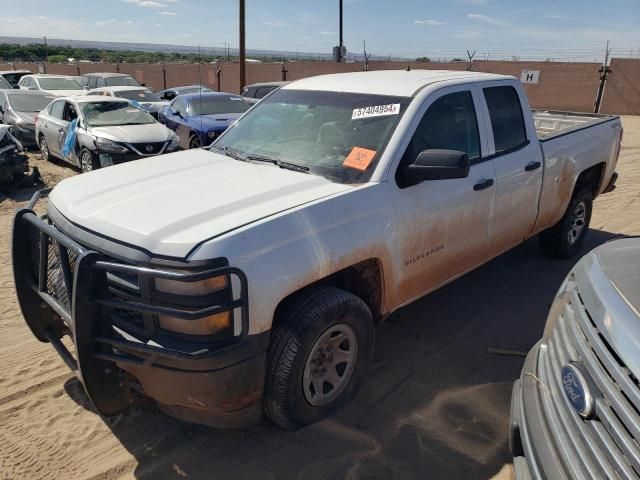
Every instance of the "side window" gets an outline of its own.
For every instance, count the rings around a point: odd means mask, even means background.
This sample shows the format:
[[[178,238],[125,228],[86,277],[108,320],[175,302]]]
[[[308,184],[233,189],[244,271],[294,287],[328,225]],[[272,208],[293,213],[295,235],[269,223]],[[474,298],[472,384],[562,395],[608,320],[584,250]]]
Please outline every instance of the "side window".
[[[423,150],[432,149],[446,149],[466,152],[471,161],[480,158],[480,144],[477,120],[472,95],[468,90],[449,94],[439,98],[428,108],[420,122],[401,161],[401,165],[412,164]]]
[[[179,112],[183,117],[187,115],[187,110],[186,103],[184,99],[185,98],[177,98],[173,103],[173,108]]]
[[[70,122],[77,118],[77,113],[75,108],[74,105],[68,102],[65,102],[64,113],[63,118],[65,121]]]
[[[64,109],[65,105],[66,102],[62,101],[57,101],[53,103],[52,103],[50,107],[50,111],[49,112],[52,117],[62,120],[63,118]]]
[[[501,86],[499,87],[491,87],[483,89],[490,116],[494,139],[496,154],[516,149],[524,145],[527,141],[525,124],[519,96],[516,90],[510,86]]]

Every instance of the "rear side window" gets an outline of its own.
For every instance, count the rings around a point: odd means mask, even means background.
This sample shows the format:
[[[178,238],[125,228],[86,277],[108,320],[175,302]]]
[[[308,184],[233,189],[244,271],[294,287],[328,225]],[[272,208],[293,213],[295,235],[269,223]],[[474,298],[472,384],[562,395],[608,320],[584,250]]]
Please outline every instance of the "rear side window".
[[[519,97],[516,90],[510,86],[501,86],[499,87],[491,87],[483,89],[490,116],[494,139],[496,154],[514,150],[525,145],[527,141],[523,114]]]
[[[56,101],[51,105],[50,110],[50,115],[53,117],[58,119],[62,119],[63,117],[65,102],[63,101]]]
[[[466,152],[471,161],[480,157],[480,145],[477,121],[472,96],[469,90],[446,95],[436,100],[425,113],[418,126],[402,159],[402,164],[412,164],[421,152],[428,149],[446,149]]]

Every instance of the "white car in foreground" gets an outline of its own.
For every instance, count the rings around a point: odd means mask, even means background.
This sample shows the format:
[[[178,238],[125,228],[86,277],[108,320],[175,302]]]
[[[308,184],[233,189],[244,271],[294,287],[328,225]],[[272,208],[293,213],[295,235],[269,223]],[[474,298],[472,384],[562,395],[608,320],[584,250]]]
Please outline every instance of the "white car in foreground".
[[[34,74],[22,76],[18,84],[19,88],[23,90],[33,90],[61,97],[79,95],[83,95],[85,91],[78,81],[70,76],[47,74]]]
[[[61,181],[50,193],[46,218],[37,217],[33,209],[42,192],[15,218],[13,264],[17,295],[26,321],[39,340],[50,342],[77,372],[98,412],[109,415],[129,407],[134,389],[157,401],[163,411],[185,420],[227,427],[257,422],[263,412],[282,428],[293,429],[322,419],[352,399],[365,379],[373,354],[375,324],[399,308],[453,280],[538,233],[545,253],[564,258],[578,252],[588,230],[593,198],[612,189],[622,130],[618,116],[531,111],[521,83],[513,77],[472,72],[418,71],[364,72],[319,76],[291,82],[264,98],[236,121],[209,147],[142,160]],[[75,358],[60,340],[69,333],[75,345]],[[54,238],[55,249],[41,239]]]

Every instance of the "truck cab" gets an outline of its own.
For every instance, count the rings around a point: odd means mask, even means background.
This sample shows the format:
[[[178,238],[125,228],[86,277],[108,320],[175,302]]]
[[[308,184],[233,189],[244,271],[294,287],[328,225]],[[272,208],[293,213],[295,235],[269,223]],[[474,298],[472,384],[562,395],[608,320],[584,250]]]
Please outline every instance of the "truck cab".
[[[135,390],[154,399],[165,412],[186,420],[218,426],[236,426],[254,422],[264,413],[279,426],[292,430],[326,417],[353,397],[364,380],[373,354],[375,324],[399,308],[432,291],[539,233],[543,251],[560,258],[577,253],[588,230],[593,198],[613,188],[622,127],[618,117],[532,111],[516,78],[475,72],[423,71],[386,71],[319,76],[292,82],[270,94],[236,121],[210,147],[156,157],[152,167],[147,159],[63,181],[48,194],[47,215],[39,218],[33,211],[43,192],[17,214],[14,232],[14,271],[18,295],[26,321],[39,339],[51,342],[80,374],[89,396],[101,413],[110,414],[127,407]],[[75,357],[59,341],[65,334],[74,337]],[[30,252],[40,252],[34,264]]]

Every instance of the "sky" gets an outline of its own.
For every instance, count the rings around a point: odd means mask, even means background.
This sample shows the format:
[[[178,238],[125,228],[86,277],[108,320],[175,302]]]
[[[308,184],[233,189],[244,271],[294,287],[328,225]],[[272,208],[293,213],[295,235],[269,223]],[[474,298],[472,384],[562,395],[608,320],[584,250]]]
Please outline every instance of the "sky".
[[[571,60],[602,60],[606,41],[610,39],[613,56],[640,56],[640,0],[540,0],[518,1],[496,0],[344,0],[344,42],[350,52],[361,54],[365,40],[368,52],[382,56],[446,58],[466,57],[466,50],[477,51],[476,58],[505,58]],[[233,48],[238,46],[238,0],[0,0],[0,36],[23,36],[105,41],[159,43],[201,46],[221,51],[227,41]],[[338,42],[338,0],[246,0],[246,28],[247,48],[291,51],[326,53]]]

